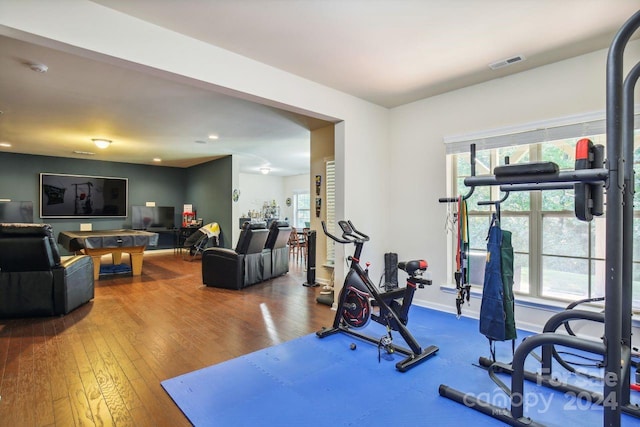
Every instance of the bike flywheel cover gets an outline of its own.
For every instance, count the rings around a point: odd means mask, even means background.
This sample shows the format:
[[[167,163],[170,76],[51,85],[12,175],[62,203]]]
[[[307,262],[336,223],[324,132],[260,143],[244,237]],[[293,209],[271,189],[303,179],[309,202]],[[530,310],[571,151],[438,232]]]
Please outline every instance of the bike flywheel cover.
[[[362,328],[368,325],[371,315],[372,310],[369,298],[369,294],[353,288],[348,289],[341,315],[345,323],[351,327],[356,328]]]

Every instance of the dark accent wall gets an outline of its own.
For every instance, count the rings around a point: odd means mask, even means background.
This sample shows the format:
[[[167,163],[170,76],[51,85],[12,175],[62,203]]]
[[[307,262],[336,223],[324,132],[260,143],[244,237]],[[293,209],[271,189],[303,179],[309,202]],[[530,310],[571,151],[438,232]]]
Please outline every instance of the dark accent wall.
[[[186,203],[193,203],[198,217],[203,219],[204,224],[216,222],[220,225],[222,232],[221,245],[228,248],[235,244],[231,241],[232,225],[232,156],[226,157],[191,167],[187,170]]]
[[[14,201],[29,200],[34,202],[34,221],[50,223],[56,232],[67,230],[79,230],[81,223],[91,223],[94,230],[126,228],[131,228],[131,205],[143,205],[148,201],[153,201],[158,206],[175,206],[176,224],[180,224],[183,205],[190,202],[198,209],[198,215],[206,222],[217,221],[223,229],[230,227],[231,209],[231,158],[224,158],[186,169],[182,168],[111,162],[9,153],[0,153],[0,198],[6,198]],[[39,174],[42,172],[120,177],[128,178],[129,193],[127,218],[40,219]],[[228,193],[230,197],[221,197]]]

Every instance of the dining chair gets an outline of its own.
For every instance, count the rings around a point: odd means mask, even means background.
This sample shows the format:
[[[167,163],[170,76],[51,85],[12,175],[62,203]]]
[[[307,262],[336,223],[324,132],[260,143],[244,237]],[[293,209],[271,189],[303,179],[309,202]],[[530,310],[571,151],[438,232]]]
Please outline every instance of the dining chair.
[[[288,242],[289,249],[289,253],[290,259],[292,256],[294,260],[297,260],[299,253],[299,241],[297,229],[294,227],[292,227]]]
[[[302,233],[298,235],[299,239],[298,238],[299,246],[299,251],[304,262],[306,264],[307,260],[308,248],[308,233],[311,229],[308,227],[304,227]]]

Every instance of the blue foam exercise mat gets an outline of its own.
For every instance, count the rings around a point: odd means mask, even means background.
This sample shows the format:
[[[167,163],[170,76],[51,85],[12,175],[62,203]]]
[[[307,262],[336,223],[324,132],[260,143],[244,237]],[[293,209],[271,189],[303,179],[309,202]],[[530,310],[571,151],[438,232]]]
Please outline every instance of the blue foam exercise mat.
[[[438,395],[438,386],[444,384],[501,406],[508,406],[510,401],[488,376],[487,371],[477,366],[479,356],[490,357],[488,340],[478,332],[478,321],[420,307],[412,307],[409,328],[422,346],[437,345],[440,349],[435,355],[405,373],[395,370],[395,364],[406,356],[381,354],[379,362],[378,347],[341,333],[321,339],[312,334],[225,362],[162,381],[162,386],[194,426],[394,426],[417,425],[452,426],[501,426],[501,422]],[[535,421],[550,426],[577,427],[602,425],[602,407],[588,405],[572,396],[525,382],[525,396],[529,405],[524,413]],[[511,341],[496,343],[497,360],[511,361]],[[373,336],[383,336],[386,328],[372,322],[363,332]],[[583,387],[598,390],[599,385],[578,377],[572,380]],[[640,420],[623,414],[622,426],[640,426]],[[535,371],[538,364],[532,356],[527,361],[527,369]],[[640,393],[632,391],[632,402],[640,403]],[[405,346],[401,337],[394,333],[394,343]],[[518,330],[518,342],[531,333]],[[510,386],[510,376],[500,374],[501,379]],[[356,350],[349,349],[352,343],[356,344]]]

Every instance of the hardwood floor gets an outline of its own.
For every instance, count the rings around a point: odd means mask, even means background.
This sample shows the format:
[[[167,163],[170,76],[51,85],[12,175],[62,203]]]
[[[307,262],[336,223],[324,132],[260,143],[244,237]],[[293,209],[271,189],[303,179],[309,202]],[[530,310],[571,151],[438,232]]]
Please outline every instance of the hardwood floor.
[[[64,317],[20,319],[0,319],[0,426],[189,426],[189,422],[161,387],[160,381],[293,339],[330,325],[334,314],[330,307],[315,302],[319,289],[302,287],[305,277],[301,267],[294,265],[288,275],[238,291],[209,288],[202,285],[200,261],[184,261],[181,256],[163,251],[145,253],[142,276],[103,278],[96,282],[95,299]]]

